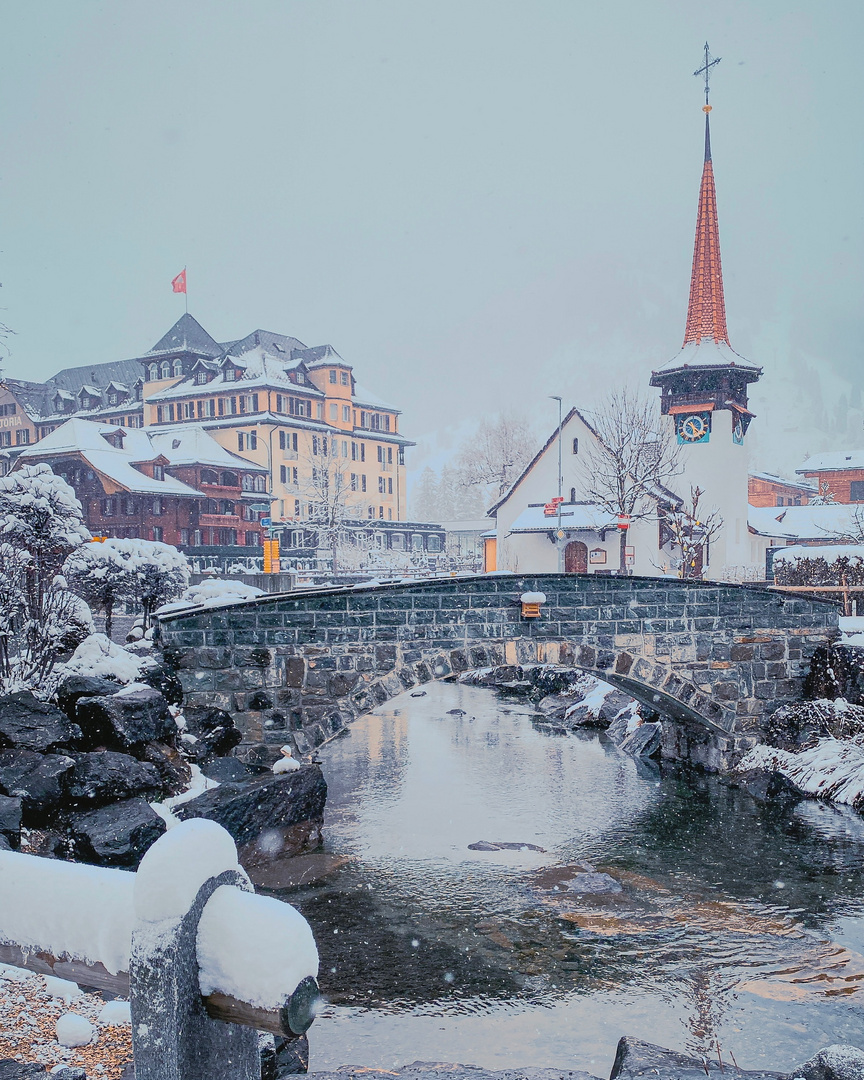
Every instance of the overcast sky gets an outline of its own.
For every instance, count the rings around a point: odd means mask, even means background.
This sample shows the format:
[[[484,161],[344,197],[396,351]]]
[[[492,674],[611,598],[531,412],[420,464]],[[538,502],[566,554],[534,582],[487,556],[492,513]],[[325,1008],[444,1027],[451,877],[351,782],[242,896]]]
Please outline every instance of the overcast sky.
[[[679,349],[683,335],[702,151],[703,97],[694,77],[705,39],[722,59],[712,83],[712,136],[731,344],[766,371],[754,396],[757,467],[794,469],[804,451],[864,444],[859,411],[845,435],[825,420],[862,383],[862,169],[860,58],[864,12],[861,0],[682,0],[591,3],[580,0],[236,0],[157,0],[123,4],[84,0],[0,0],[4,53],[0,73],[0,276],[5,320],[15,331],[5,369],[12,378],[44,379],[62,367],[136,356],[154,344],[184,310],[169,281],[187,265],[190,311],[219,341],[237,338],[257,327],[293,334],[309,345],[329,342],[351,363],[361,383],[404,409],[403,431],[420,442],[411,464],[437,463],[479,417],[505,409],[523,410],[540,429],[555,421],[554,392],[588,408],[610,379],[639,384]]]

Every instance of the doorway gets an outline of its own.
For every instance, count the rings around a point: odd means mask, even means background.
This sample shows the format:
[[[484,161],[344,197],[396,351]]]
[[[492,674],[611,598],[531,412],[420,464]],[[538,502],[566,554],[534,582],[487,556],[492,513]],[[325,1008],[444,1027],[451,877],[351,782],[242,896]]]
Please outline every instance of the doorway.
[[[587,573],[588,567],[588,552],[587,545],[580,541],[572,541],[566,545],[564,553],[564,569],[565,573]]]

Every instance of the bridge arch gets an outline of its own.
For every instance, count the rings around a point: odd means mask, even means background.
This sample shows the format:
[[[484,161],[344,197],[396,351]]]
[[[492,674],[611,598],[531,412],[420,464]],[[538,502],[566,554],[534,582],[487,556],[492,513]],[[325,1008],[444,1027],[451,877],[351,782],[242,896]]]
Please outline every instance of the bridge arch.
[[[176,666],[188,701],[194,704],[215,704],[230,711],[248,740],[278,745],[290,738],[301,750],[310,749],[362,713],[413,686],[478,667],[551,663],[588,671],[643,701],[674,722],[684,754],[697,756],[696,744],[710,746],[715,758],[759,737],[763,717],[785,701],[797,700],[812,651],[836,636],[837,609],[831,604],[744,586],[662,579],[573,574],[516,576],[503,574],[276,595],[213,610],[198,609],[162,616],[159,630],[167,658]],[[523,618],[520,601],[522,592],[544,592],[540,618]]]

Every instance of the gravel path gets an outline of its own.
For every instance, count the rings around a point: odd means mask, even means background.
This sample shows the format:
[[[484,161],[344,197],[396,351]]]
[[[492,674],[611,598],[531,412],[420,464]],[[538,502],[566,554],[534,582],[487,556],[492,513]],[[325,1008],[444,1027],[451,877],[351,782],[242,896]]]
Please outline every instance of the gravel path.
[[[47,992],[45,977],[0,964],[0,1059],[13,1058],[19,1061],[42,1063],[49,1071],[57,1065],[85,1067],[88,1079],[119,1080],[132,1057],[130,1025],[126,1024],[116,1026],[99,1023],[98,1018],[106,1002],[99,993],[87,993],[65,1000]],[[76,1013],[87,1018],[96,1029],[95,1041],[86,1046],[72,1049],[61,1046],[56,1040],[56,1020],[65,1013]],[[70,994],[75,995],[75,984],[51,980],[52,989],[67,989]]]

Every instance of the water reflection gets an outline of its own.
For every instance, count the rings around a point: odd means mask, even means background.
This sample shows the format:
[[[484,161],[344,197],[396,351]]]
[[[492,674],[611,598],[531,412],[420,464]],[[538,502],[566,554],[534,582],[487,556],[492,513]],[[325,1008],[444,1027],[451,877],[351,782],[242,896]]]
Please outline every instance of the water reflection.
[[[744,1067],[790,1068],[826,1042],[856,1041],[862,1025],[858,998],[864,977],[860,920],[864,895],[864,826],[859,815],[792,799],[766,805],[715,778],[639,764],[596,735],[561,736],[535,724],[531,706],[501,702],[489,690],[449,685],[430,687],[425,698],[400,697],[321,751],[329,787],[325,855],[313,857],[303,871],[303,883],[282,890],[313,924],[322,958],[321,984],[332,1005],[313,1030],[313,1068],[349,1063],[387,1067],[417,1059],[456,1060],[494,1067],[522,1065],[590,1069],[608,1075],[616,1040],[625,1033],[716,1056],[716,1041]],[[546,850],[471,851],[468,846],[480,840],[518,842]]]

